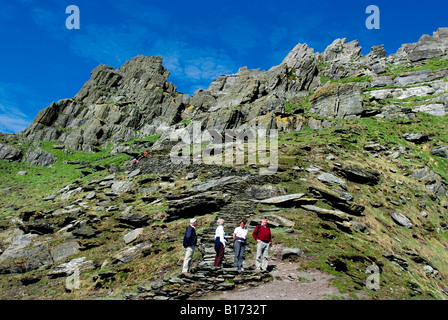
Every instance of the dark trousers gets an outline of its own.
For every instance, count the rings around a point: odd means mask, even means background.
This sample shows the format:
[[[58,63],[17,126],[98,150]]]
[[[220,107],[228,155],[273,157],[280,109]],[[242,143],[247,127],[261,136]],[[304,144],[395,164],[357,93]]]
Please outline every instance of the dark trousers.
[[[224,247],[222,243],[221,242],[215,258],[214,265],[216,267],[221,267],[221,266],[223,260],[224,254]]]

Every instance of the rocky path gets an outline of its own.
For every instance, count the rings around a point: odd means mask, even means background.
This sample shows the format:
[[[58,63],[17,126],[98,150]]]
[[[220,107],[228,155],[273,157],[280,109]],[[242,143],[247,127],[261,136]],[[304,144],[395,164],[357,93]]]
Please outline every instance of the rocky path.
[[[298,271],[301,263],[295,262],[281,262],[276,264],[271,273],[273,280],[269,282],[263,283],[255,286],[250,284],[246,285],[242,285],[233,290],[207,294],[201,297],[201,300],[319,300],[337,298],[347,298],[347,294],[341,294],[336,287],[331,285],[331,281],[335,277],[317,270],[306,271]]]

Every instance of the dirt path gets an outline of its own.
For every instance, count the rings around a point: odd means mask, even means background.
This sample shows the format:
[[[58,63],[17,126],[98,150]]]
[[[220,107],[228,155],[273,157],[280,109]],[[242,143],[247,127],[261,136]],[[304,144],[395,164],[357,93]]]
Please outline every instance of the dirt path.
[[[201,298],[203,300],[319,300],[337,297],[347,298],[346,295],[339,293],[338,289],[330,285],[330,280],[335,277],[317,270],[307,271],[298,271],[299,263],[295,262],[278,262],[275,267],[271,272],[274,279],[272,281],[254,287],[246,285],[239,287],[235,290],[206,295]]]

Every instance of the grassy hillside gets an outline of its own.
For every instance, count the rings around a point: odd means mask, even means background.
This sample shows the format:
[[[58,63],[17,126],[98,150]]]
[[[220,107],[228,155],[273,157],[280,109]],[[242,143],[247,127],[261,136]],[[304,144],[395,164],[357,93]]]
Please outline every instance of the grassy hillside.
[[[275,214],[295,222],[292,233],[283,228],[273,228],[273,243],[300,248],[305,252],[300,260],[302,268],[317,268],[338,276],[334,284],[343,292],[355,299],[358,292],[365,291],[371,299],[446,299],[443,292],[448,274],[448,241],[446,212],[447,208],[447,196],[436,196],[425,187],[425,182],[409,176],[415,171],[426,166],[446,180],[448,160],[431,154],[432,146],[448,144],[448,136],[445,129],[446,117],[438,117],[419,113],[414,120],[369,118],[354,120],[336,120],[333,127],[320,130],[309,129],[281,134],[279,144],[280,185],[290,193],[304,192],[308,198],[316,198],[310,187],[331,192],[334,187],[320,181],[317,177],[320,172],[332,172],[335,167],[349,165],[361,167],[380,174],[380,184],[370,185],[348,181],[345,192],[353,196],[353,202],[366,208],[352,219],[366,228],[348,227],[299,207],[283,208]],[[166,222],[164,213],[168,208],[167,194],[179,194],[193,185],[179,175],[169,175],[168,184],[163,175],[145,174],[137,176],[137,184],[146,188],[156,188],[112,198],[105,208],[98,208],[97,202],[107,198],[106,191],[96,190],[96,200],[85,201],[88,189],[67,200],[42,201],[44,198],[75,182],[82,186],[88,186],[91,181],[104,179],[114,167],[116,178],[126,180],[130,156],[124,154],[110,156],[110,149],[90,154],[53,149],[51,142],[41,142],[40,148],[55,155],[60,160],[48,167],[34,167],[24,163],[0,161],[0,216],[3,240],[12,220],[26,217],[31,221],[38,218],[49,218],[54,224],[69,216],[54,217],[51,213],[60,208],[85,202],[86,206],[84,219],[90,221],[98,232],[96,237],[79,240],[80,252],[63,260],[59,264],[81,256],[93,261],[93,267],[82,273],[80,289],[70,292],[65,289],[65,277],[51,278],[47,273],[53,268],[48,266],[22,274],[1,275],[0,297],[4,299],[99,299],[122,298],[124,293],[136,291],[140,284],[178,274],[183,257],[182,238],[187,219]],[[150,250],[128,263],[116,263],[113,257],[127,247],[122,238],[131,229],[118,220],[124,206],[133,205],[134,211],[151,216],[151,223],[145,228],[137,243],[151,243]],[[380,267],[378,290],[366,289],[367,268],[373,265]],[[417,132],[429,135],[431,140],[422,144],[415,144],[402,138],[405,132]],[[394,212],[403,213],[414,226],[408,229],[395,223],[390,216]],[[200,234],[214,221],[218,212],[204,215],[198,230]],[[38,236],[44,241],[55,245],[65,237],[57,233]],[[317,197],[316,207],[331,209],[331,204],[324,198]],[[207,171],[200,171],[199,181],[208,181]],[[401,147],[407,152],[397,157],[390,156]],[[254,216],[270,206],[258,206],[253,212]],[[316,173],[307,171],[313,166],[321,167]],[[243,166],[237,168],[255,172],[255,168]],[[16,175],[23,170],[28,171],[28,175]],[[143,198],[149,195],[154,199],[149,202]],[[97,172],[85,164],[99,167]],[[69,164],[80,160],[83,164]],[[199,260],[199,253],[195,254],[195,261]],[[3,241],[2,251],[8,246]],[[113,206],[121,209],[108,210]]]

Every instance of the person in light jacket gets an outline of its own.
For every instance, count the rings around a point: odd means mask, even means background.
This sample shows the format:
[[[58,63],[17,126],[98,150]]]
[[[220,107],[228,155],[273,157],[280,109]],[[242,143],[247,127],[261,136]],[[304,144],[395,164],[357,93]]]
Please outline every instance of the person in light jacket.
[[[234,266],[237,270],[244,271],[243,266],[244,256],[246,245],[248,230],[245,225],[246,225],[246,221],[247,220],[243,219],[240,222],[240,226],[235,228],[233,235],[234,243]]]
[[[216,255],[214,263],[215,268],[216,267],[221,267],[224,255],[224,252],[226,245],[227,242],[225,238],[224,225],[224,219],[218,219],[217,222],[218,225],[215,231],[215,247]]]

